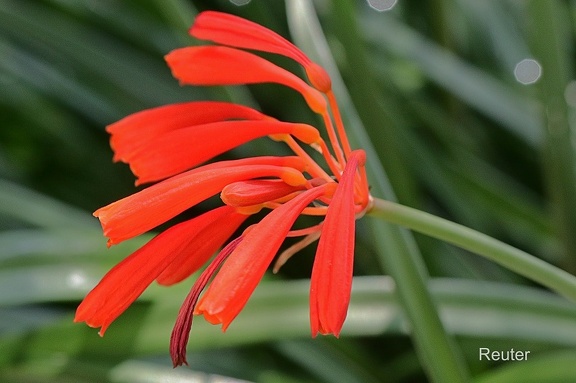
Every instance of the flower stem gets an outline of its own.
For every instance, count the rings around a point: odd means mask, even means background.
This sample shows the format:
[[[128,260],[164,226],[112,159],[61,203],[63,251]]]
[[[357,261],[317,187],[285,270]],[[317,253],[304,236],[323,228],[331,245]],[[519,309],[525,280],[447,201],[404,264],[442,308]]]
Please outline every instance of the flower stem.
[[[564,296],[576,302],[576,277],[563,270],[529,254],[484,234],[458,224],[424,212],[392,202],[380,199],[375,199],[370,215],[450,243],[489,259]]]

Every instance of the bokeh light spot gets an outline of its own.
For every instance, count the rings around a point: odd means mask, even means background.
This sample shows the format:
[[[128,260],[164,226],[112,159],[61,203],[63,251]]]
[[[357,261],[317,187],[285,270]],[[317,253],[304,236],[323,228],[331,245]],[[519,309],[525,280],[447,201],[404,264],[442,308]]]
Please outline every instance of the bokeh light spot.
[[[542,73],[542,69],[540,64],[536,60],[532,59],[524,59],[517,64],[514,70],[514,74],[517,81],[525,85],[532,84],[536,82],[540,77]]]
[[[231,3],[237,6],[243,6],[248,4],[252,1],[250,0],[230,0]]]
[[[397,1],[398,0],[367,0],[368,3],[370,7],[379,12],[387,11],[391,9],[396,5]]]

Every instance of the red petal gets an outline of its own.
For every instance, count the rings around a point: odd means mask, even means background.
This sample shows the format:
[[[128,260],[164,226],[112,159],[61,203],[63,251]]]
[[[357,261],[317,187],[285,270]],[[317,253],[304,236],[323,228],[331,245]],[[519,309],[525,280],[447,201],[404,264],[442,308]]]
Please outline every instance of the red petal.
[[[169,53],[165,58],[172,71],[173,75],[183,84],[194,85],[234,85],[264,83],[278,83],[293,88],[303,95],[311,109],[318,113],[326,112],[326,101],[321,93],[293,74],[256,55],[243,51],[231,48],[219,46],[202,46],[177,49]]]
[[[306,70],[310,80],[315,87],[324,92],[330,89],[330,79],[326,71],[310,60],[299,48],[281,36],[269,29],[251,21],[229,14],[212,11],[205,11],[198,15],[190,31],[191,35],[199,39],[208,40],[221,44],[240,48],[257,50],[279,54],[290,58],[301,64]]]
[[[285,158],[279,157],[267,157],[263,159],[237,160],[213,164],[198,168],[178,175],[163,181],[139,192],[103,207],[94,212],[94,216],[99,218],[103,228],[104,235],[109,238],[108,244],[112,245],[143,233],[155,227],[189,208],[221,191],[223,187],[230,183],[253,178],[266,177],[279,177],[292,184],[304,184],[306,181],[301,172],[303,165],[302,161],[298,162],[294,157]],[[249,163],[254,163],[261,160],[263,165],[245,165]],[[296,167],[284,167],[280,164],[288,164]]]
[[[256,138],[276,134],[290,134],[307,143],[317,142],[319,138],[318,130],[309,125],[268,120],[263,121],[223,121],[182,128],[168,132],[147,143],[142,145],[136,150],[124,156],[123,160],[130,163],[131,170],[138,178],[138,184],[159,180],[187,170],[216,156]]]
[[[234,208],[228,206],[224,206],[214,210],[214,219],[195,235],[194,240],[189,242],[189,247],[180,252],[180,255],[160,274],[156,280],[160,285],[171,285],[179,282],[186,278],[199,269],[222,245],[238,228],[246,219],[248,215],[236,213]]]
[[[158,276],[167,267],[183,252],[188,253],[195,242],[197,234],[201,232],[204,227],[212,222],[221,214],[223,210],[216,209],[190,220],[174,226],[156,236],[145,245],[120,262],[107,273],[95,288],[91,290],[76,310],[75,322],[85,321],[90,327],[101,327],[100,335],[104,335],[107,328],[119,315],[127,309]],[[197,255],[186,254],[192,258]],[[226,211],[229,207],[221,207]]]
[[[199,14],[196,18],[193,25],[190,29],[190,34],[196,38],[215,42],[219,44],[240,48],[257,50],[279,54],[289,57],[298,62],[303,66],[308,65],[311,61],[302,51],[290,42],[270,29],[253,22],[240,17],[225,13],[213,11],[206,11]]]
[[[339,184],[333,196],[328,208],[316,254],[311,278],[310,301],[310,313],[312,336],[316,336],[318,332],[325,334],[331,333],[338,337],[345,320],[350,299],[353,271],[355,226],[354,184],[357,167],[365,162],[365,155],[363,151],[353,151],[344,170]]]
[[[126,161],[132,152],[142,145],[153,140],[167,132],[186,127],[220,121],[235,119],[260,120],[268,117],[257,111],[248,107],[231,103],[205,101],[207,102],[192,102],[167,105],[138,112],[128,116],[108,126],[106,130],[111,134],[111,145],[115,153],[114,160]]]
[[[225,330],[242,309],[259,282],[281,245],[292,225],[305,207],[315,199],[324,194],[326,189],[324,185],[306,191],[271,212],[243,236],[243,240],[228,258],[216,276],[197,306],[195,313],[204,315],[206,319],[213,324],[222,323],[222,329]]]

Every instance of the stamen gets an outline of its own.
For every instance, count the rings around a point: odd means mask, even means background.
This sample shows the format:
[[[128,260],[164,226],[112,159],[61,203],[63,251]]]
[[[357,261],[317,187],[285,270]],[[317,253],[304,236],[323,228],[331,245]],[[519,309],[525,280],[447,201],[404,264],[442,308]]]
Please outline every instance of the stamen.
[[[308,235],[313,233],[316,232],[320,231],[320,230],[322,226],[322,221],[321,223],[306,228],[300,229],[292,230],[287,233],[286,237],[296,237]]]
[[[327,110],[322,114],[327,131],[329,139],[341,168],[345,167],[346,161],[344,157],[341,146],[340,146],[338,138],[334,129],[334,126]]]
[[[351,148],[347,137],[342,119],[335,96],[331,89],[325,93],[328,99],[329,105],[333,115],[335,123],[339,138],[347,160],[351,152]]]
[[[291,246],[282,252],[277,259],[273,267],[273,273],[276,274],[279,270],[293,255],[313,242],[319,239],[321,231],[316,231],[316,232],[309,234],[304,238],[302,240]]]
[[[322,139],[319,143],[320,151],[325,159],[331,171],[338,181],[340,179],[341,171],[341,167],[332,156],[330,153],[326,144]]]
[[[326,180],[331,180],[331,178],[306,152],[296,141],[292,136],[288,135],[283,135],[282,139],[290,148],[296,155],[303,159],[305,163],[309,166],[306,170],[312,177],[318,178],[322,178]]]
[[[327,207],[307,207],[302,210],[301,214],[303,215],[318,216],[324,216],[326,215]],[[273,202],[268,202],[264,204],[265,207],[271,209],[275,209],[283,205],[281,203]]]

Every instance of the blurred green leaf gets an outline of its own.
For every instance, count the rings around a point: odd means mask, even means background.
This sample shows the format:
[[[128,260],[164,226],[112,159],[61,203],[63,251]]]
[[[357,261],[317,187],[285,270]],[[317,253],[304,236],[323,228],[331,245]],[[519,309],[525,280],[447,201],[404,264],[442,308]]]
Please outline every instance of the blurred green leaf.
[[[61,202],[8,181],[0,179],[0,213],[25,223],[47,228],[78,227],[92,228],[97,226],[96,222],[87,213]]]
[[[576,193],[576,156],[573,145],[574,128],[571,124],[568,108],[564,94],[573,74],[570,69],[571,52],[568,48],[573,45],[574,40],[570,34],[570,20],[566,13],[568,6],[558,1],[552,0],[547,2],[537,1],[529,1],[527,7],[528,14],[530,21],[531,47],[536,59],[541,64],[542,76],[538,84],[540,92],[539,97],[544,109],[541,116],[545,141],[543,145],[545,174],[552,210],[553,224],[563,248],[565,265],[572,273],[576,272],[576,240],[573,234],[576,229],[576,204],[573,197]],[[549,23],[552,18],[555,23]]]
[[[530,355],[527,361],[507,364],[482,375],[475,380],[476,383],[504,383],[513,382],[536,383],[546,382],[547,383],[563,383],[571,381],[576,375],[576,354],[571,350],[567,350],[541,355]]]
[[[497,121],[531,145],[539,145],[542,141],[542,137],[538,115],[540,107],[536,101],[523,95],[500,82],[488,73],[465,62],[450,52],[441,48],[415,31],[391,17],[382,16],[372,12],[367,14],[363,21],[364,34],[372,42],[374,49],[374,57],[373,68],[379,68],[378,62],[387,61],[379,52],[384,50],[417,66],[428,78],[449,91],[459,98]]]

